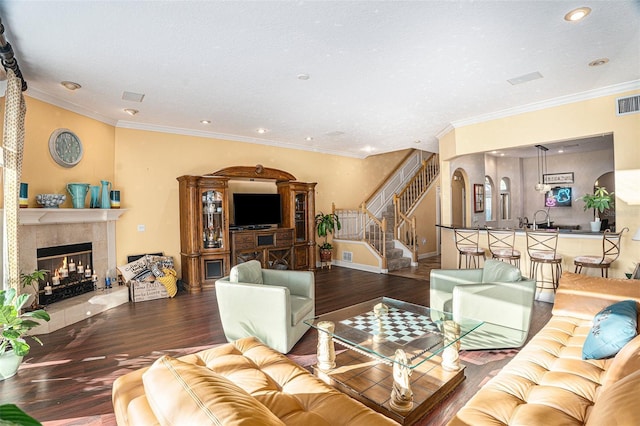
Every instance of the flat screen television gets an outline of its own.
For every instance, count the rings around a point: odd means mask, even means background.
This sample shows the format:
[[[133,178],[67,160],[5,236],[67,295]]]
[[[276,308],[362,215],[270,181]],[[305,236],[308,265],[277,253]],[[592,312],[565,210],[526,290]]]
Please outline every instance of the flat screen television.
[[[282,220],[280,194],[266,193],[233,193],[234,221],[233,225],[236,227],[257,227],[276,224],[280,224]]]
[[[572,191],[572,187],[555,187],[545,194],[545,207],[571,207]]]

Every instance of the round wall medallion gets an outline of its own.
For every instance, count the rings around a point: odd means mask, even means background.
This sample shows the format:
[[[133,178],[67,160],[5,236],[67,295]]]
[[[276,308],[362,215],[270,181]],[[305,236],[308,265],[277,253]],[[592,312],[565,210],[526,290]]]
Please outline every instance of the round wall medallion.
[[[72,167],[78,164],[82,158],[83,154],[83,150],[82,143],[78,137],[70,130],[61,128],[54,131],[51,135],[49,141],[49,148],[51,156],[56,163],[64,167]]]

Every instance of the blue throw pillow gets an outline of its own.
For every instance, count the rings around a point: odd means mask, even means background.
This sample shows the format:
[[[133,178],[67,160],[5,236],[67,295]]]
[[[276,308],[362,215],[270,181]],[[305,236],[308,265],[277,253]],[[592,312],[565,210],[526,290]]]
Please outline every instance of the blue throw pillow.
[[[620,349],[637,335],[637,304],[635,300],[625,300],[606,307],[595,316],[593,325],[584,343],[582,355],[583,359],[599,359],[608,358],[616,355]]]

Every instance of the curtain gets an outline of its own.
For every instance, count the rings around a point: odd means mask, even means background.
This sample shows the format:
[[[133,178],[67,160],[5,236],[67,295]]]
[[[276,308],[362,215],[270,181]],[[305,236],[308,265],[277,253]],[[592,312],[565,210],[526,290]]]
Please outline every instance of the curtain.
[[[3,264],[5,276],[1,288],[14,287],[20,294],[19,239],[18,213],[19,207],[19,190],[21,178],[24,141],[24,123],[26,112],[26,106],[22,91],[22,80],[16,76],[10,68],[7,72],[7,85],[5,99],[5,108],[3,138],[3,154],[4,158],[3,177],[4,204],[3,237]]]

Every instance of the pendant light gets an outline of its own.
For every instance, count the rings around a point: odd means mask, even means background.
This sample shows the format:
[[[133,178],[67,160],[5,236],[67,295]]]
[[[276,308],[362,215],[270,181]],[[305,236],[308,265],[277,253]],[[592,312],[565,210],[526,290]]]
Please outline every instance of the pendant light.
[[[548,150],[545,146],[539,145],[534,145],[537,149],[538,171],[538,182],[535,186],[536,191],[542,194],[549,192],[551,189],[550,185],[544,183],[544,176],[547,172],[546,154]]]

